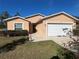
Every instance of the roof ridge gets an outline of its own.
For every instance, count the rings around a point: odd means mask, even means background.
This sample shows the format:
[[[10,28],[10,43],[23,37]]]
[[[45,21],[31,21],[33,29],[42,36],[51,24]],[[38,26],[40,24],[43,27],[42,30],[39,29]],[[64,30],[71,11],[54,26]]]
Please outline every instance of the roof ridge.
[[[40,13],[36,13],[38,14],[33,14],[25,17],[25,19],[28,18],[40,15],[40,16],[44,17],[46,16]]]

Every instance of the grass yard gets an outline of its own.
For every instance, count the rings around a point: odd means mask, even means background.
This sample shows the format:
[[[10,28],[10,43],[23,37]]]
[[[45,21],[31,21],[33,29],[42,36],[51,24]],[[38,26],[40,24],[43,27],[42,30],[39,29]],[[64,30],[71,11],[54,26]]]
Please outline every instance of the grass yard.
[[[17,46],[15,50],[4,53],[1,53],[0,55],[0,59],[49,59],[56,55],[57,55],[59,49],[62,50],[64,49],[57,44],[52,41],[42,41],[40,42],[28,42],[24,44]],[[0,38],[0,40],[1,40],[1,39]]]
[[[10,43],[14,40],[17,40],[21,38],[24,38],[26,36],[22,36],[18,37],[19,36],[15,37],[2,37],[4,36],[0,37],[0,46],[2,46],[8,43]]]
[[[51,41],[47,41],[33,42],[26,42],[25,44],[21,44],[14,47],[16,48],[13,50],[11,50],[7,52],[0,53],[0,59],[50,59],[54,56],[55,56],[59,53],[59,49],[60,51],[64,51],[64,49],[60,46],[54,42],[50,40]],[[21,36],[19,37],[0,37],[0,47],[1,47],[9,43],[11,43],[15,40],[16,41],[22,38],[27,38],[25,36]]]

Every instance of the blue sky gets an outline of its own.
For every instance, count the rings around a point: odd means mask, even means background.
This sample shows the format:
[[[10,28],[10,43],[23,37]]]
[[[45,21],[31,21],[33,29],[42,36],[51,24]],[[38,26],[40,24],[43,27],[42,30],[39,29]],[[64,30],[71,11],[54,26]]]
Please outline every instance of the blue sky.
[[[79,0],[0,0],[0,12],[7,10],[11,15],[14,15],[17,11],[20,12],[21,15],[24,16],[33,15],[31,14],[41,13],[47,15],[53,14],[59,12],[64,11],[70,14],[75,16],[79,16]]]

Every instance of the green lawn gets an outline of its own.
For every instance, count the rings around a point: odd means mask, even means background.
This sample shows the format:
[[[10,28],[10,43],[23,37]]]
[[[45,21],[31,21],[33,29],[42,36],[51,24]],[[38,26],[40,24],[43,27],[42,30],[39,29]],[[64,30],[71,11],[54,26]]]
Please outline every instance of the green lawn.
[[[58,49],[63,50],[62,47],[61,47],[52,41],[43,41],[39,42],[31,42],[20,45],[17,46],[15,50],[4,53],[1,53],[0,55],[0,59],[49,59],[54,56],[57,55],[58,51]]]

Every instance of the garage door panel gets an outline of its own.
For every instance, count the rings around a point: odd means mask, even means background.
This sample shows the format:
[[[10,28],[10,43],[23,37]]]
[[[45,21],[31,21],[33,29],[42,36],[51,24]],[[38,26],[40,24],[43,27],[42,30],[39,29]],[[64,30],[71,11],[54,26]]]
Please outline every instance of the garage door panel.
[[[66,24],[48,24],[48,36],[66,36],[66,33],[62,30],[67,29],[72,29],[72,25]]]

